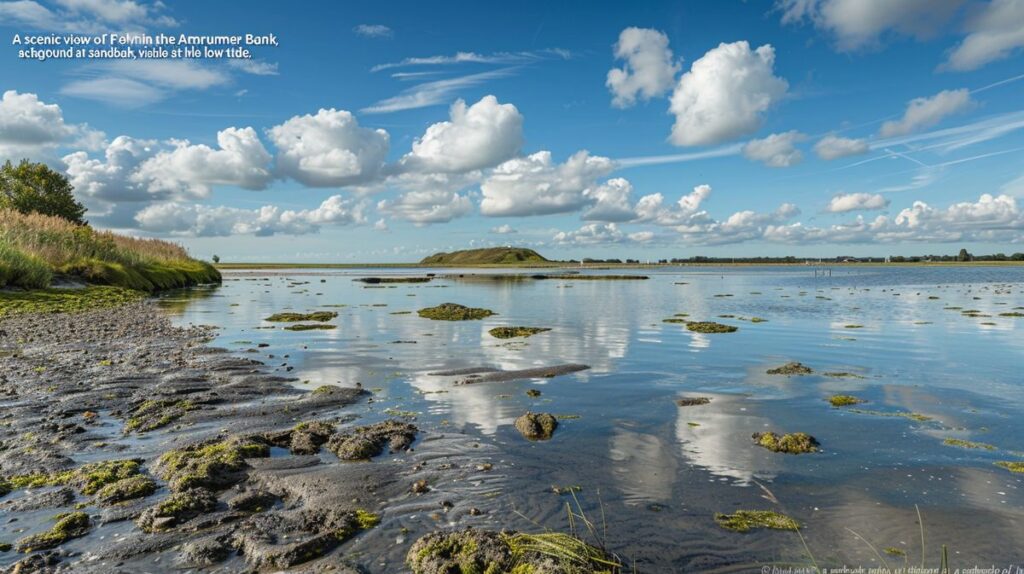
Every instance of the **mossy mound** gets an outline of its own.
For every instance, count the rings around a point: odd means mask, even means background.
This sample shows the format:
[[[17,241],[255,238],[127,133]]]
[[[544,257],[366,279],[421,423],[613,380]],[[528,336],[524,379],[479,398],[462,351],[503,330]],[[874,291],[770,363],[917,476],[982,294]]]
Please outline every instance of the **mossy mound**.
[[[771,375],[784,375],[788,376],[799,375],[809,375],[813,373],[812,369],[798,362],[790,362],[781,366],[769,369],[766,372]]]
[[[329,321],[337,317],[339,313],[327,311],[315,311],[317,312],[305,313],[285,312],[273,314],[264,321],[273,322],[302,322],[307,321],[324,322]]]
[[[753,439],[757,445],[777,453],[795,454],[814,453],[820,450],[818,441],[814,437],[802,432],[779,435],[773,432],[759,432],[752,435]]]
[[[104,461],[86,464],[76,469],[48,474],[17,475],[4,478],[0,478],[0,494],[4,494],[3,489],[9,491],[24,488],[38,488],[48,486],[57,486],[68,485],[76,487],[82,495],[93,495],[108,485],[140,475],[140,459],[125,459],[127,460]]]
[[[283,330],[294,331],[326,330],[332,330],[336,328],[336,325],[320,323],[305,324],[305,323],[287,325]]]
[[[199,408],[189,400],[149,400],[141,404],[133,411],[132,415],[125,423],[124,432],[137,432],[142,433],[157,429],[168,425],[179,419],[188,412]]]
[[[301,455],[313,455],[319,452],[322,445],[326,443],[335,432],[334,425],[323,421],[302,422],[290,430],[281,432],[267,433],[263,436],[270,444],[283,448],[288,448],[292,454]]]
[[[419,429],[413,424],[392,419],[374,424],[355,428],[347,432],[334,435],[327,443],[327,448],[333,452],[342,460],[355,461],[361,461],[368,460],[382,453],[386,447],[391,452],[397,452],[407,450],[415,439]]]
[[[994,463],[995,465],[1008,470],[1012,472],[1019,473],[1024,473],[1024,462],[1014,461],[1001,461]]]
[[[91,525],[88,515],[82,511],[58,515],[56,524],[47,532],[33,535],[20,539],[15,545],[18,552],[27,553],[56,547],[69,540],[85,536],[89,532]]]
[[[76,313],[100,309],[116,307],[142,300],[146,295],[139,291],[117,287],[99,286],[92,286],[82,289],[47,289],[27,291],[0,291],[0,317],[24,313]]]
[[[164,454],[158,459],[155,469],[159,476],[168,482],[173,491],[179,492],[200,487],[216,490],[226,488],[242,480],[248,465],[244,459],[269,457],[269,447],[264,443],[249,439],[230,439],[222,441],[209,441],[170,451]]]
[[[773,511],[753,510],[739,510],[731,514],[716,513],[714,517],[716,523],[723,528],[737,532],[744,533],[756,528],[763,528],[781,530],[796,530],[800,527],[797,521],[787,516]]]
[[[622,567],[615,558],[602,550],[570,535],[558,533],[533,534],[498,532],[470,529],[451,532],[433,532],[418,539],[409,550],[406,560],[413,574],[463,574],[467,573],[490,574],[547,574],[618,573]]]
[[[217,505],[217,500],[212,492],[204,488],[195,488],[172,493],[172,494],[154,506],[144,510],[135,523],[145,532],[155,532],[165,530],[187,521],[199,515],[213,511]]]
[[[520,327],[499,327],[492,329],[488,332],[492,337],[503,339],[522,337],[528,337],[543,332],[550,331],[550,328],[530,327]]]
[[[494,315],[493,311],[481,308],[473,308],[453,303],[444,303],[434,307],[422,309],[417,312],[420,317],[436,320],[454,321],[473,320],[479,320]]]
[[[676,402],[677,406],[683,407],[704,405],[710,403],[711,399],[707,397],[684,397],[680,398],[677,398],[675,402]]]
[[[685,323],[688,330],[699,333],[713,334],[722,333],[731,333],[737,331],[739,327],[708,321],[692,321]]]
[[[456,251],[448,253],[442,252],[423,258],[420,263],[424,265],[446,265],[450,266],[465,265],[510,265],[526,263],[543,263],[549,261],[531,248],[502,247],[498,248],[486,248]]]
[[[101,504],[108,505],[135,499],[142,498],[152,495],[156,490],[156,483],[150,477],[142,475],[136,475],[107,485],[96,492],[96,498]]]
[[[551,439],[558,425],[558,421],[554,415],[547,413],[536,413],[528,412],[515,419],[515,427],[520,433],[525,438],[532,441],[539,441]]]
[[[833,395],[826,400],[834,407],[841,407],[864,403],[865,401],[857,397],[849,395]]]

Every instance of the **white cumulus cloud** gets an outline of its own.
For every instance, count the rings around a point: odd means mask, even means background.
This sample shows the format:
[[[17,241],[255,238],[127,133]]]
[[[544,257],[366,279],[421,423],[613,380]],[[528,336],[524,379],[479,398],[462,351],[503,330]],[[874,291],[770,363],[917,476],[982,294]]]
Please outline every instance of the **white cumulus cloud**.
[[[967,109],[972,103],[968,89],[957,90],[945,90],[929,97],[919,97],[910,101],[901,119],[884,122],[879,132],[882,137],[888,137],[904,135],[935,125],[948,116]]]
[[[614,47],[615,59],[626,61],[622,68],[614,68],[608,72],[606,84],[613,96],[612,106],[623,108],[634,105],[638,97],[644,100],[663,95],[672,87],[676,73],[680,70],[680,64],[674,61],[668,37],[658,30],[633,27],[628,27],[621,31],[618,41]]]
[[[829,134],[824,137],[815,144],[814,149],[815,153],[822,159],[827,160],[832,160],[850,156],[866,154],[870,149],[866,140],[841,137],[834,134]]]
[[[831,198],[826,211],[834,213],[841,213],[860,210],[878,210],[885,209],[891,202],[880,194],[858,193],[850,193],[848,194],[839,194]]]
[[[629,181],[623,178],[612,178],[602,184],[586,189],[584,195],[595,203],[582,215],[584,220],[612,222],[620,222],[629,221],[637,217],[631,202],[633,187]]]
[[[978,15],[968,22],[968,34],[949,54],[947,65],[950,69],[961,71],[975,70],[991,62],[1005,58],[1024,47],[1024,3],[1020,0],[992,0]]]
[[[295,116],[280,125],[272,127],[269,131],[269,136],[279,151],[276,157],[277,170],[283,175],[294,179],[310,187],[337,187],[368,183],[378,179],[389,148],[389,134],[384,130],[363,128],[349,111],[332,109],[320,109],[316,115]]]
[[[778,0],[776,5],[782,12],[782,23],[797,23],[807,20],[811,21],[816,27],[833,35],[838,49],[842,51],[851,51],[876,44],[885,33],[892,33],[920,38],[930,37],[947,21],[966,0]]]
[[[791,131],[783,133],[772,134],[762,139],[753,139],[743,146],[743,153],[748,159],[761,162],[770,167],[788,167],[799,163],[803,157],[802,152],[795,147],[795,143],[804,141],[807,136],[797,131]]]
[[[747,41],[740,41],[729,44],[722,43],[694,62],[689,71],[682,75],[671,98],[670,112],[676,116],[670,139],[676,145],[687,146],[716,144],[754,131],[760,126],[762,114],[780,100],[788,91],[788,82],[774,75],[775,50],[771,45],[763,45],[752,51]]]
[[[377,206],[378,210],[387,213],[392,216],[422,225],[434,223],[444,223],[472,212],[472,204],[468,197],[452,191],[442,190],[429,190],[427,191],[413,191],[400,195],[397,199],[379,201]]]
[[[482,194],[481,213],[487,216],[518,216],[541,215],[577,211],[589,202],[584,192],[613,169],[614,164],[609,158],[591,155],[585,151],[579,151],[562,164],[554,163],[550,151],[541,151],[531,155],[510,160],[499,165],[486,177],[481,185]]]
[[[35,93],[19,93],[13,90],[7,90],[0,98],[0,158],[20,159],[38,154],[62,144],[76,144],[91,148],[103,141],[103,134],[91,129],[86,125],[74,125],[66,123],[60,105],[43,103]]]

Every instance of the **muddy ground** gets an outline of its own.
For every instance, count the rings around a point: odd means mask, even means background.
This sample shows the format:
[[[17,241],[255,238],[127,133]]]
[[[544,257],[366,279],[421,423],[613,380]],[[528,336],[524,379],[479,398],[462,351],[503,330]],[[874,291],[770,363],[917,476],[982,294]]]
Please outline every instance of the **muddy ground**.
[[[404,528],[378,526],[397,511],[442,515],[450,525],[479,513],[468,500],[441,489],[412,487],[444,482],[485,484],[495,473],[458,454],[476,449],[474,456],[487,455],[470,437],[418,430],[412,423],[360,430],[371,393],[355,386],[302,390],[290,380],[271,374],[267,364],[207,346],[213,327],[175,328],[150,301],[119,308],[76,314],[25,315],[0,319],[0,474],[8,483],[0,488],[0,570],[7,572],[156,572],[179,571],[253,572],[286,569],[303,572],[405,571],[401,558],[413,541]],[[123,476],[82,471],[113,461]]]

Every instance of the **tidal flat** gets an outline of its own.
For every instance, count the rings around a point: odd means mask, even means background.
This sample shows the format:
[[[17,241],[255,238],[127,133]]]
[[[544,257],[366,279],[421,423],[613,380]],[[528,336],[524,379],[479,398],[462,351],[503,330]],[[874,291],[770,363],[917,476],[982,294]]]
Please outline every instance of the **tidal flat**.
[[[588,280],[554,271],[544,280],[494,280],[495,268],[473,282],[471,268],[420,281],[430,269],[381,270],[303,268],[225,272],[222,286],[169,292],[157,298],[72,314],[17,312],[0,319],[0,548],[0,570],[30,559],[44,571],[93,572],[262,571],[435,572],[459,563],[572,571],[759,571],[763,563],[903,566],[903,555],[937,568],[942,544],[959,565],[1014,562],[1024,544],[1024,424],[1024,388],[1018,371],[1024,362],[1024,267],[844,267],[823,278],[804,266],[615,269],[646,280]],[[810,447],[797,456],[751,438],[805,432]],[[463,320],[432,320],[417,313],[449,303],[486,311]],[[729,334],[687,328],[712,319]],[[502,338],[491,333],[524,327],[535,335]],[[335,328],[287,331],[290,324]],[[552,543],[562,558],[543,553]]]

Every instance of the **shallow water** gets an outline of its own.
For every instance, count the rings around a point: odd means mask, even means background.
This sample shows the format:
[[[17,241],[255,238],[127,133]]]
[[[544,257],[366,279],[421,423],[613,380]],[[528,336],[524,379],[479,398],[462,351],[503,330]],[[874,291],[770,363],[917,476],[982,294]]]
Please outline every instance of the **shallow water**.
[[[426,270],[284,270],[227,273],[222,288],[169,295],[161,302],[178,323],[214,324],[221,328],[216,344],[264,361],[304,386],[361,384],[375,392],[374,402],[361,409],[367,419],[412,413],[428,438],[456,430],[476,438],[480,448],[467,456],[495,464],[491,480],[437,488],[484,511],[483,517],[434,513],[413,505],[386,509],[382,531],[357,549],[383,570],[397,571],[412,538],[440,525],[567,529],[566,504],[583,510],[609,548],[644,572],[759,570],[764,563],[811,563],[803,541],[793,532],[761,531],[738,535],[718,528],[712,515],[737,509],[776,509],[801,521],[808,550],[820,565],[880,565],[872,545],[891,566],[903,566],[904,558],[881,553],[886,546],[905,550],[911,565],[920,565],[922,552],[917,507],[923,519],[925,562],[935,568],[944,543],[955,567],[1019,564],[1024,555],[1024,476],[992,466],[998,460],[1024,460],[1024,375],[1024,318],[998,316],[1024,307],[1024,267],[837,267],[825,278],[805,266],[643,269],[647,281],[511,281],[437,277],[431,283],[367,286],[352,279],[365,276],[422,275]],[[467,367],[524,368],[583,362],[592,369],[549,379],[456,386],[455,379],[429,373]],[[797,456],[773,453],[752,445],[750,434],[764,430],[808,432],[821,442],[823,453]],[[336,330],[291,332],[261,320],[278,311],[337,310]],[[552,441],[531,444],[517,435],[512,421],[527,410],[551,412],[563,419]],[[498,314],[480,321],[444,322],[419,318],[414,311],[446,302],[489,308]],[[661,320],[678,313],[740,327],[736,333],[703,335]],[[546,326],[553,330],[525,339],[498,340],[486,331],[504,325]],[[833,394],[852,394],[867,400],[858,413],[830,407],[824,399]],[[814,376],[771,376],[766,369],[796,360],[816,370]],[[444,459],[444,442],[423,439],[415,456]],[[998,450],[964,449],[942,444],[949,437],[993,444]],[[683,396],[710,396],[707,406],[677,407],[673,399]],[[552,486],[581,486],[575,497],[553,493]],[[876,414],[920,413],[927,421]],[[969,317],[949,307],[978,310],[985,317]],[[825,372],[851,372],[858,377],[828,377]],[[542,390],[540,398],[527,397],[526,389]]]

